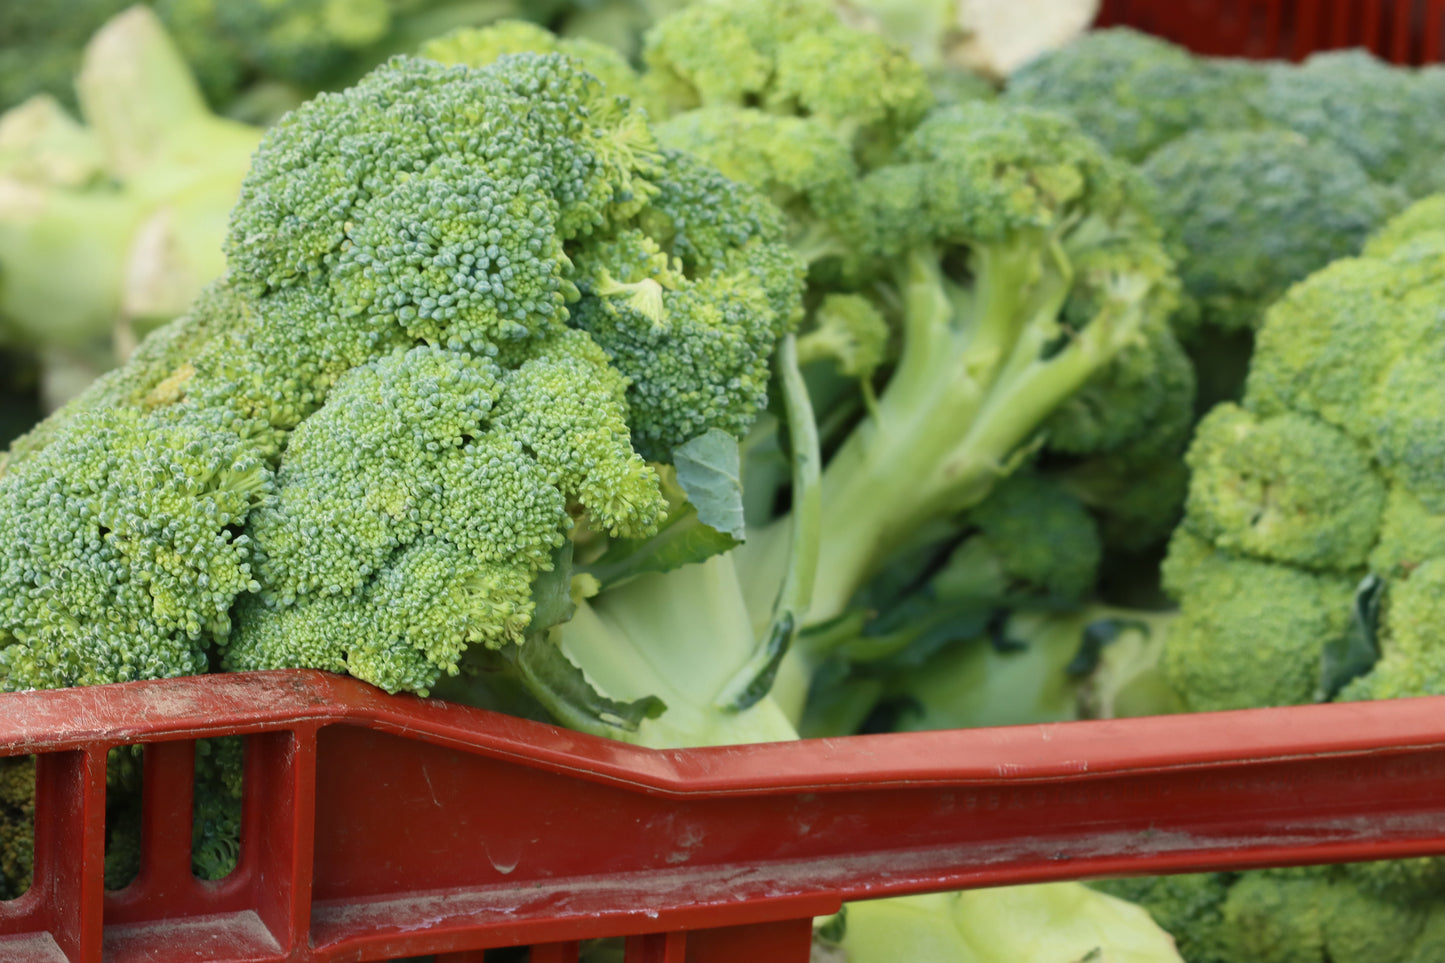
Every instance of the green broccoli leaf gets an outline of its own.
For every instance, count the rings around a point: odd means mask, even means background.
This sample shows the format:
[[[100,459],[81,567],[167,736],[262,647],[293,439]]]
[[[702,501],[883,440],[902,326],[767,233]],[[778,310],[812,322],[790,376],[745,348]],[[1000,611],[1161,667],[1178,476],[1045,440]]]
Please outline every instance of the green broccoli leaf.
[[[660,717],[668,709],[663,700],[654,696],[628,701],[613,700],[603,695],[589,681],[582,670],[570,661],[553,639],[544,636],[530,639],[525,645],[508,647],[499,653],[518,673],[529,690],[561,724],[577,730],[598,733],[597,722],[629,732],[636,731],[643,721]]]
[[[1356,590],[1350,624],[1345,632],[1327,641],[1322,648],[1320,684],[1315,696],[1318,701],[1327,701],[1334,697],[1347,683],[1371,670],[1380,657],[1376,636],[1386,582],[1377,575],[1370,574],[1363,579]]]
[[[736,547],[743,540],[744,526],[739,443],[721,429],[711,429],[674,450],[675,468],[663,470],[663,489],[670,506],[669,514],[650,538],[612,540],[605,552],[584,568],[605,590],[644,573],[661,573],[702,561]]]
[[[701,523],[741,543],[745,538],[739,445],[734,437],[719,429],[712,429],[674,449],[674,461],[678,482],[696,511]]]

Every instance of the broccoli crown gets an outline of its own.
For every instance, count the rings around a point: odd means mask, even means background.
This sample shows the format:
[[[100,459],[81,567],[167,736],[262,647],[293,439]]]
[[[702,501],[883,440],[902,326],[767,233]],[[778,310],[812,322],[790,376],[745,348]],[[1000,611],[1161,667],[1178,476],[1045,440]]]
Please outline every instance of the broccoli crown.
[[[627,537],[645,534],[659,519],[663,507],[655,475],[630,448],[621,378],[586,334],[565,328],[520,366],[504,373],[490,362],[424,345],[352,369],[337,382],[324,407],[294,430],[277,481],[277,497],[251,523],[263,589],[243,610],[238,630],[225,646],[225,667],[235,670],[308,665],[349,672],[390,690],[426,691],[441,673],[456,674],[461,653],[473,642],[496,648],[523,640],[533,610],[532,581],[546,569],[572,523],[569,506],[584,508],[595,526]]]
[[[1066,246],[1071,238],[1103,244],[1132,230],[1149,239],[1153,229],[1140,195],[1146,192],[1133,169],[1107,155],[1069,119],[1047,111],[990,102],[975,102],[938,108],[914,129],[899,149],[895,162],[870,173],[863,181],[864,197],[871,206],[881,255],[896,256],[912,244],[929,241],[981,247],[1018,238],[1060,235]],[[1088,228],[1080,229],[1079,220],[1089,220]]]
[[[1089,32],[1065,47],[1046,53],[1010,76],[1004,96],[1007,100],[1065,111],[1112,152],[1131,161],[1141,161],[1167,143],[1192,131],[1244,129],[1257,125],[1257,112],[1245,94],[1264,84],[1263,70],[1247,63],[1193,57],[1186,50],[1166,41],[1124,27]]]
[[[568,55],[599,80],[609,94],[625,96],[640,105],[646,102],[638,74],[617,49],[584,37],[560,37],[542,26],[523,20],[502,20],[484,27],[462,28],[429,40],[418,48],[417,55],[445,64],[483,67],[506,55],[524,53],[558,53]]]
[[[1336,574],[1322,573],[1223,552],[1188,531],[1191,519],[1187,516],[1171,541],[1164,567],[1164,588],[1180,602],[1179,616],[1168,633],[1160,666],[1164,675],[1192,712],[1313,702],[1320,674],[1321,641],[1342,637],[1350,627],[1356,579]]]
[[[4,531],[27,534],[8,539],[0,563],[0,643],[0,674],[10,689],[43,688],[201,673],[207,668],[206,640],[230,631],[229,605],[237,594],[253,590],[250,538],[236,531],[254,506],[271,496],[273,472],[237,434],[222,410],[192,410],[176,415],[133,408],[97,408],[76,414],[63,434],[6,476],[0,488],[0,514]]]
[[[877,35],[846,26],[829,3],[818,0],[789,0],[781,5],[767,0],[697,3],[661,20],[646,36],[643,58],[648,70],[645,78],[666,114],[719,105],[757,106],[768,112],[813,117],[842,134],[849,143],[866,153],[884,150],[917,122],[933,103],[926,73],[905,52]]]
[[[497,649],[524,639],[534,611],[533,581],[552,569],[576,518],[619,538],[647,536],[665,513],[656,475],[633,446],[658,452],[719,425],[741,434],[766,397],[766,356],[799,314],[801,270],[766,199],[687,156],[655,149],[645,122],[562,54],[523,55],[478,70],[398,58],[343,95],[321,96],[270,131],[247,177],[227,244],[232,272],[119,369],[17,444],[0,472],[0,531],[31,533],[0,545],[0,677],[7,688],[57,686],[204,671],[212,661],[234,669],[308,665],[345,671],[392,690],[427,691],[474,644]]]
[[[1368,235],[1403,205],[1403,195],[1372,180],[1354,157],[1332,143],[1281,130],[1196,132],[1173,141],[1153,154],[1142,168],[1154,185],[1160,219],[1185,251],[1179,270],[1186,291],[1198,304],[1201,323],[1227,329],[1257,327],[1265,309],[1292,284],[1334,260],[1358,252]]]
[[[1428,911],[1417,905],[1383,898],[1352,884],[1337,867],[1313,867],[1247,873],[1231,886],[1223,906],[1226,959],[1276,963],[1400,963],[1410,957],[1425,928]]]
[[[803,265],[783,241],[783,228],[776,211],[758,193],[727,178],[687,154],[668,149],[661,154],[656,196],[634,220],[572,254],[581,298],[572,309],[570,324],[588,332],[626,379],[634,445],[649,459],[667,461],[674,448],[714,427],[741,438],[766,400],[773,347],[799,320]]]
[[[1435,90],[1414,71],[1400,69],[1361,49],[1317,52],[1300,65],[1273,65],[1265,71],[1266,83],[1250,92],[1254,106],[1268,123],[1297,131],[1312,141],[1331,143],[1352,155],[1369,176],[1385,184],[1400,184],[1413,195],[1445,186],[1435,174],[1433,181],[1420,155],[1440,148],[1442,109],[1435,101]]]
[[[1424,201],[1385,230],[1385,237],[1414,239],[1378,245],[1382,255],[1339,260],[1294,287],[1265,315],[1241,406],[1221,405],[1203,420],[1188,456],[1192,472],[1187,511],[1165,566],[1166,586],[1181,602],[1181,625],[1169,638],[1163,664],[1191,708],[1246,707],[1330,697],[1377,698],[1445,691],[1444,660],[1427,627],[1440,620],[1440,561],[1445,554],[1445,489],[1441,477],[1444,398],[1439,378],[1427,375],[1445,363],[1438,294],[1445,271],[1445,234],[1428,229],[1428,212],[1441,210],[1437,201]]]
[[[1367,452],[1345,433],[1305,414],[1290,411],[1263,419],[1231,403],[1218,405],[1199,424],[1187,461],[1193,473],[1187,508],[1191,531],[1223,550],[1319,570],[1348,570],[1362,566],[1377,536],[1385,499],[1385,484],[1374,474]]]
[[[1058,113],[994,102],[973,102],[934,109],[900,144],[889,163],[872,169],[859,181],[865,229],[860,238],[880,278],[866,290],[896,333],[896,357],[883,387],[866,403],[866,420],[846,437],[822,473],[823,516],[839,519],[825,527],[813,617],[820,624],[844,610],[848,597],[927,522],[955,518],[980,502],[996,484],[1048,442],[1047,420],[1098,375],[1100,394],[1118,393],[1109,403],[1147,407],[1149,411],[1090,412],[1085,400],[1060,421],[1076,445],[1123,448],[1176,403],[1175,390],[1151,348],[1149,330],[1164,323],[1177,302],[1177,281],[1160,232],[1152,221],[1140,176]],[[1135,356],[1110,375],[1098,374],[1131,349]]]

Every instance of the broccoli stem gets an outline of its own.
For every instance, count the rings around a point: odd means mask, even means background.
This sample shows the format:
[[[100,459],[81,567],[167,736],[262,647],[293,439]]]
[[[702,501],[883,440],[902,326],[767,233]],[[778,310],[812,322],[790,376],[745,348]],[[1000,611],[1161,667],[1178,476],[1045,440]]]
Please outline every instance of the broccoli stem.
[[[559,628],[560,647],[596,688],[610,698],[624,700],[659,696],[668,708],[659,718],[643,721],[636,732],[623,735],[610,729],[603,734],[658,748],[743,744],[798,738],[793,724],[773,701],[766,698],[739,712],[717,705],[724,688],[753,654],[754,637],[730,553],[664,573],[647,573],[578,605],[575,616]]]
[[[963,294],[941,269],[938,252],[927,246],[913,250],[902,264],[898,280],[904,315],[904,346],[897,367],[869,417],[850,435],[824,469],[822,483],[822,536],[814,594],[806,625],[821,625],[840,617],[864,582],[924,525],[974,507],[1022,461],[1043,420],[1137,333],[1144,317],[1146,282],[1125,273],[1109,281],[1096,314],[1077,331],[1065,329],[1059,319],[1075,277],[1068,256],[1052,238],[1033,237],[976,251],[974,296]],[[755,626],[772,603],[787,557],[786,518],[774,523],[738,550]],[[773,697],[798,719],[810,675],[829,654],[824,646],[795,647],[781,666]]]

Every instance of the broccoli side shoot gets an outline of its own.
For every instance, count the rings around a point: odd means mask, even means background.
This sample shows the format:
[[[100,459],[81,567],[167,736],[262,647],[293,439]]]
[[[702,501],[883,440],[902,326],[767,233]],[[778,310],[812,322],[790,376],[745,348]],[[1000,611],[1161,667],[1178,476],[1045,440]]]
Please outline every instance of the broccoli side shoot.
[[[933,102],[926,73],[904,50],[877,35],[845,25],[831,4],[817,0],[790,0],[782,5],[765,0],[694,4],[661,20],[646,36],[643,57],[647,70],[644,79],[664,113],[670,115],[700,107],[731,106],[759,108],[770,113],[815,118],[838,135],[863,158],[885,155],[929,109]]]
[[[824,467],[821,560],[811,622],[825,622],[846,610],[849,599],[888,557],[931,520],[947,519],[976,505],[1029,454],[1049,416],[1130,346],[1146,341],[1146,326],[1168,316],[1175,304],[1176,282],[1159,234],[1137,199],[1135,174],[1057,114],[992,104],[972,104],[937,110],[901,146],[897,163],[876,169],[861,182],[877,249],[888,270],[883,305],[901,339],[897,359],[876,403]]]

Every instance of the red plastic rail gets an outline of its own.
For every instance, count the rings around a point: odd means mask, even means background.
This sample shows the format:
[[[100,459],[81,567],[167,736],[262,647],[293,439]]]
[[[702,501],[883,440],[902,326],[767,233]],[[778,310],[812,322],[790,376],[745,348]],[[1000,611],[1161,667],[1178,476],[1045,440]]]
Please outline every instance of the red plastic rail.
[[[1445,0],[1102,0],[1098,26],[1127,25],[1161,36],[1208,55],[1300,59],[1315,51],[1351,47],[1366,47],[1384,58],[1400,64],[1437,62],[1445,58]]]
[[[445,963],[481,963],[481,948],[530,944],[533,963],[575,961],[579,939],[624,935],[636,963],[719,963],[747,952],[750,963],[804,963],[811,919],[850,899],[1036,881],[1445,853],[1445,698],[673,751],[646,750],[511,717],[381,692],[354,680],[313,672],[229,675],[0,696],[0,755],[38,754],[35,882],[23,897],[0,905],[0,959],[7,962],[361,961],[430,953]],[[236,872],[218,883],[198,882],[189,871],[191,783],[195,739],[234,734],[248,736],[242,855]],[[109,748],[145,743],[144,852],[140,877],[122,892],[102,892],[104,761]]]

